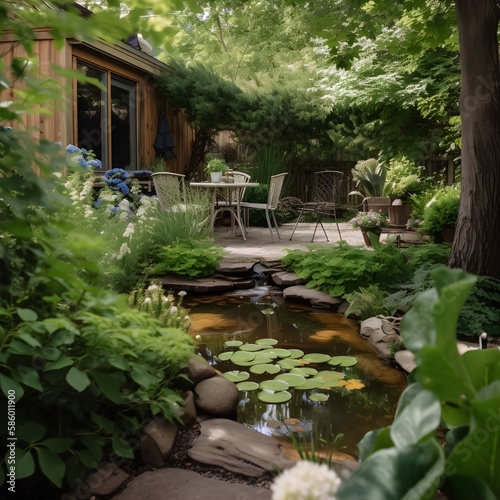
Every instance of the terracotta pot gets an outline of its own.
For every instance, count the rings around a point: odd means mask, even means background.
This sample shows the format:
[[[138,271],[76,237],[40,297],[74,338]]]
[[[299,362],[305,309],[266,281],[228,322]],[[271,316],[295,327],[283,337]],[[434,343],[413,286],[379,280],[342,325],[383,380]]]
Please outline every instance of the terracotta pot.
[[[371,247],[372,245],[370,239],[370,237],[368,233],[374,234],[378,240],[380,239],[381,231],[382,230],[369,230],[371,231],[365,230],[361,230],[365,244],[366,246]]]

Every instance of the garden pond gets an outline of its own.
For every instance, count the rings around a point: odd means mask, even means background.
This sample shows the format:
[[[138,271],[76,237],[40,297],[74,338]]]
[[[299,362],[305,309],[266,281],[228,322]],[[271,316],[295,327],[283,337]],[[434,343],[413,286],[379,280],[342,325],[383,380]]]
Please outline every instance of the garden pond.
[[[198,342],[198,350],[211,365],[237,384],[241,396],[236,416],[238,421],[264,434],[287,440],[296,439],[304,450],[308,450],[312,441],[316,451],[323,453],[345,453],[357,457],[357,444],[367,431],[391,425],[399,397],[407,384],[406,375],[391,363],[380,359],[359,334],[359,324],[337,313],[300,304],[285,302],[280,291],[266,285],[217,297],[185,297],[184,305],[189,309],[192,326],[191,332]]]

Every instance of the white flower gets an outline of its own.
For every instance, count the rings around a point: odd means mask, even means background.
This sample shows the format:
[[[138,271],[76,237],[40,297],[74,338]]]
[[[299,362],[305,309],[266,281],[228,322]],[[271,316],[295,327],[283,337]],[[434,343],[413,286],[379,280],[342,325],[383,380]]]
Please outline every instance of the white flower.
[[[327,465],[301,460],[296,465],[291,468],[286,470],[276,478],[271,486],[272,496],[272,500],[335,500],[335,494],[341,483],[339,476],[333,470],[329,469]]]
[[[135,230],[135,227],[133,223],[129,223],[123,234],[123,237],[128,237],[133,235]]]
[[[187,292],[183,290],[182,290],[178,292],[178,295],[182,297],[186,296],[187,294]]]
[[[121,260],[127,253],[131,253],[131,251],[127,244],[128,243],[123,243],[120,248],[120,250],[116,258],[117,260]]]
[[[152,298],[148,297],[144,299],[144,303],[150,303],[151,301],[151,299]]]
[[[121,211],[124,211],[128,212],[129,210],[129,201],[125,198],[121,200],[118,206]]]
[[[151,291],[158,290],[160,286],[156,285],[153,284],[151,285],[147,288],[147,291]]]
[[[173,314],[177,313],[178,312],[178,308],[176,306],[172,306],[170,309],[170,313]]]

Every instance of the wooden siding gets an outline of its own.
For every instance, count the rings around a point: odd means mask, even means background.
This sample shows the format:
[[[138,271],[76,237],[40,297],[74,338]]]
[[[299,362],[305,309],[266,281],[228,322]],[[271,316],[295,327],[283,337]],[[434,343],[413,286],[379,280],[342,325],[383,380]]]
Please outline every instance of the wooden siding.
[[[54,42],[47,31],[37,30],[34,50],[39,62],[40,76],[56,79],[66,91],[62,97],[58,96],[48,113],[38,112],[36,107],[31,113],[23,115],[23,126],[31,129],[35,140],[46,139],[60,142],[64,145],[71,143],[76,144],[76,105],[74,97],[76,88],[75,82],[68,81],[57,75],[54,67],[74,68],[76,57],[137,82],[137,169],[149,169],[155,164],[155,151],[153,147],[157,132],[161,110],[165,110],[175,146],[174,151],[177,157],[165,161],[165,170],[178,173],[185,173],[190,157],[194,133],[187,123],[183,112],[174,110],[165,97],[160,94],[154,80],[154,75],[164,71],[173,71],[167,65],[125,44],[110,46],[102,42],[90,44],[68,39],[62,50],[56,50]],[[7,68],[14,57],[27,57],[24,49],[6,34],[0,41],[3,62]],[[16,90],[22,90],[24,83],[18,80],[12,87],[0,93],[1,101],[12,100]],[[19,128],[19,123],[14,122],[5,125]]]

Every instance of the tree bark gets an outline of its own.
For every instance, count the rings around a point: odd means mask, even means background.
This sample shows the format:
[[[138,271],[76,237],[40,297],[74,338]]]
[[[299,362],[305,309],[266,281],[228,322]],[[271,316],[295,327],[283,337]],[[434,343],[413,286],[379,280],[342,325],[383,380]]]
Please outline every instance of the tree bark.
[[[461,199],[455,236],[452,246],[449,265],[479,275],[486,275],[500,279],[500,73],[497,31],[500,18],[497,0],[455,0],[458,24],[461,64],[461,86],[460,107],[462,126],[462,162]]]

